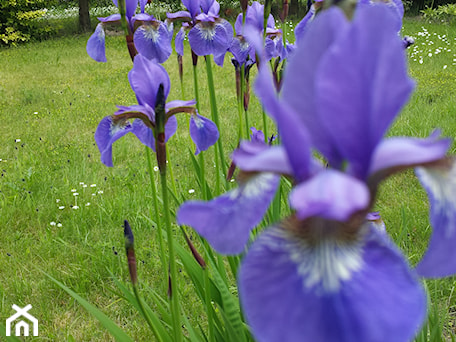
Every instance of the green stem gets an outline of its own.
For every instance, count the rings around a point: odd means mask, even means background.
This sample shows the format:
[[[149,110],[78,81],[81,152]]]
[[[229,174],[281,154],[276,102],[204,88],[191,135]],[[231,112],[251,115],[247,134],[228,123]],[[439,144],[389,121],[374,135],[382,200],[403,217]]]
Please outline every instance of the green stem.
[[[209,275],[209,271],[207,267],[203,270],[204,275],[205,289],[205,294],[206,308],[209,332],[209,341],[211,342],[215,342],[213,315],[213,313],[212,300],[210,290],[211,289]]]
[[[181,321],[180,316],[179,293],[177,283],[177,272],[175,255],[174,244],[174,239],[171,224],[168,191],[166,172],[166,166],[161,168],[160,173],[161,186],[163,203],[164,216],[167,236],[169,263],[170,268],[171,290],[170,297],[171,303],[171,311],[173,326],[174,341],[178,342],[182,341]]]
[[[263,127],[263,131],[266,141],[270,138],[269,137],[267,125],[267,116],[264,110],[264,108],[262,108]]]
[[[200,169],[200,178],[201,184],[202,196],[203,200],[207,200],[209,199],[208,197],[206,184],[205,175],[205,166],[204,153],[200,153],[199,155]]]
[[[199,113],[200,110],[199,103],[199,97],[198,84],[197,65],[193,65],[193,73],[194,87],[194,91],[196,103],[196,107]]]
[[[166,145],[166,147],[167,153],[166,151],[167,159],[167,169],[169,170],[169,174],[171,179],[171,183],[173,190],[174,194],[177,195],[177,190],[175,180],[173,173],[173,170],[172,165],[170,159],[170,154],[168,153],[168,149]]]
[[[145,309],[143,305],[142,300],[139,295],[139,293],[136,285],[134,284],[133,283],[133,288],[134,294],[136,298],[140,309],[150,328],[154,334],[157,340],[157,341],[161,342],[163,341],[160,334],[157,331],[155,327]]]
[[[162,271],[164,283],[164,289],[166,289],[168,285],[167,278],[166,280],[166,275],[168,272],[166,265],[167,265],[166,255],[165,253],[162,230],[160,219],[159,207],[158,200],[157,191],[155,183],[154,170],[153,170],[151,154],[149,147],[145,146],[147,159],[148,171],[150,179],[151,188],[153,201],[154,213],[153,217],[155,218],[157,232],[158,234],[158,239],[160,254],[160,259],[162,267]]]
[[[216,157],[216,165],[217,179],[219,183],[220,171],[220,167],[222,167],[222,170],[225,180],[226,178],[225,158],[222,143],[223,138],[221,126],[219,120],[218,113],[213,76],[211,60],[211,55],[205,56],[207,76],[210,99],[212,118],[214,122],[217,126],[219,130],[219,139],[217,140]],[[217,149],[220,159],[221,165],[218,164],[217,159]],[[218,187],[218,189],[217,194],[221,193],[220,192]]]

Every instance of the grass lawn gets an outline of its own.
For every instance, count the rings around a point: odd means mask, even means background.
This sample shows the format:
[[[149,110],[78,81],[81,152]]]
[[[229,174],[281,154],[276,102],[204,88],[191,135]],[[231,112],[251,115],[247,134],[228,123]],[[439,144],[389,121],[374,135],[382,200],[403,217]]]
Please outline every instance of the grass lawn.
[[[132,135],[128,135],[114,144],[114,168],[108,168],[101,164],[93,136],[99,120],[117,110],[115,105],[134,105],[136,100],[126,77],[132,65],[121,36],[107,36],[107,64],[97,64],[86,55],[85,45],[89,35],[79,35],[0,50],[0,219],[0,326],[12,313],[11,304],[34,306],[31,312],[40,320],[40,335],[51,341],[109,341],[113,338],[74,300],[47,278],[46,273],[59,280],[102,310],[138,341],[150,340],[147,327],[135,311],[117,295],[111,273],[127,284],[129,280],[125,256],[122,225],[125,218],[129,220],[135,232],[139,276],[142,284],[163,291],[163,276],[157,253],[158,249],[144,148]],[[456,27],[407,19],[402,33],[415,37],[417,43],[409,49],[411,75],[417,80],[416,91],[389,134],[426,137],[436,128],[440,128],[444,136],[455,137],[456,130]],[[426,247],[431,230],[428,220],[428,200],[411,171],[390,178],[381,188],[377,208],[381,213],[389,232],[414,264],[420,259]],[[191,150],[185,117],[180,117],[178,133],[169,143],[169,163],[172,167],[177,193],[184,199],[201,198],[189,154]],[[237,111],[234,84],[234,69],[227,58],[223,69],[214,66],[219,112],[223,129],[223,144],[226,152],[233,150],[237,143]],[[434,306],[438,312],[444,336],[449,336],[456,328],[454,278],[426,282]],[[190,54],[186,46],[184,98],[181,93],[175,53],[165,64],[172,82],[172,90],[168,100],[194,98]],[[204,325],[205,318],[186,276],[182,274],[180,280],[185,303],[185,313],[194,321]],[[200,59],[199,72],[200,114],[210,117],[210,111],[204,61]],[[260,107],[256,100],[251,100],[250,125],[262,128],[263,124]],[[205,159],[209,178],[214,172],[212,147]],[[274,132],[273,125],[269,121],[269,132]]]

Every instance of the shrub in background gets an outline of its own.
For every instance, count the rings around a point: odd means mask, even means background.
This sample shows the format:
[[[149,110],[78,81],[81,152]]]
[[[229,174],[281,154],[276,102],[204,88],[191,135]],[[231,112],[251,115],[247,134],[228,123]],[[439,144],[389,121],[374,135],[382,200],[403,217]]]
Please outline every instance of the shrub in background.
[[[33,39],[43,39],[50,36],[54,30],[51,26],[42,21],[36,20],[43,17],[46,12],[44,8],[51,5],[55,1],[37,0],[2,0],[0,3],[0,44],[5,45],[14,45],[20,42],[24,42]]]

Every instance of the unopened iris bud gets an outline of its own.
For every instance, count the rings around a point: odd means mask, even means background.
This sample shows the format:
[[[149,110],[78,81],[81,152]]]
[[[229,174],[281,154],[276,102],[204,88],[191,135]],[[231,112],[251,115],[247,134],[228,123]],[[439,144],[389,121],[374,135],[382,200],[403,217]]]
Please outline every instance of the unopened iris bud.
[[[133,285],[137,285],[137,278],[136,259],[134,249],[134,236],[128,221],[126,219],[124,222],[124,229],[125,245],[129,271],[131,280]]]

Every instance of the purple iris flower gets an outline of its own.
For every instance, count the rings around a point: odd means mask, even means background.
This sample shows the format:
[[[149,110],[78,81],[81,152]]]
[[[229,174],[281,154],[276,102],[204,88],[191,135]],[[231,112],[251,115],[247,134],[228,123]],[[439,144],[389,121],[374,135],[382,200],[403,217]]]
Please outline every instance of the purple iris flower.
[[[134,44],[138,52],[149,58],[161,63],[167,60],[172,52],[171,45],[173,27],[171,23],[163,22],[157,20],[151,15],[144,13],[145,5],[148,0],[139,0],[140,8],[141,13],[135,14],[138,4],[138,0],[126,0],[126,17],[129,34],[134,34]],[[121,19],[120,14],[116,14],[103,18],[97,18],[101,21],[97,26],[95,32],[89,39],[87,43],[86,50],[89,56],[97,62],[106,62],[105,47],[105,38],[104,25],[111,23],[119,23]],[[113,0],[114,4],[118,7],[117,0]]]
[[[195,101],[185,101],[175,100],[164,104],[170,90],[170,81],[166,70],[160,65],[139,54],[134,58],[134,65],[128,76],[130,84],[136,95],[138,104],[130,106],[118,106],[118,110],[114,115],[103,118],[99,124],[95,133],[95,139],[101,154],[101,161],[108,166],[113,166],[112,157],[112,144],[121,137],[130,132],[136,135],[141,142],[155,151],[156,147],[157,129],[157,115],[164,114],[160,120],[165,120],[164,132],[166,142],[177,130],[177,121],[174,115],[181,112],[191,114],[190,125],[190,134],[198,152],[206,150],[215,143],[219,135],[217,128],[213,122],[199,115],[193,106]],[[135,119],[132,124],[128,119]]]
[[[203,12],[199,14],[195,17],[195,25],[189,30],[188,37],[189,43],[194,53],[199,56],[213,55],[217,65],[221,66],[223,65],[224,57],[231,44],[233,37],[233,29],[230,23],[224,19],[218,17],[218,14],[220,6],[215,0],[209,5],[202,6]],[[205,4],[204,0],[201,4]]]
[[[186,202],[180,209],[177,216],[179,224],[191,224],[218,252],[235,255],[246,250],[250,232],[265,213],[266,202],[272,198],[277,180],[271,175],[282,174],[292,178],[294,186],[288,198],[293,214],[263,231],[248,249],[242,262],[238,277],[240,299],[248,322],[256,339],[262,342],[293,341],[410,341],[419,329],[426,315],[426,296],[417,276],[442,277],[456,273],[456,207],[454,200],[456,188],[456,160],[446,156],[451,143],[449,139],[440,139],[437,132],[425,139],[402,137],[384,138],[385,133],[411,94],[415,83],[408,77],[403,44],[397,33],[395,14],[383,4],[359,6],[352,21],[348,20],[337,6],[324,11],[311,22],[286,66],[280,97],[276,92],[268,63],[261,63],[256,85],[256,91],[265,109],[277,124],[282,145],[269,147],[253,142],[243,142],[231,158],[249,177],[243,179],[239,188],[208,202]],[[405,257],[383,231],[379,215],[371,213],[380,181],[388,176],[405,168],[413,168],[430,197],[430,215],[433,231],[427,252],[415,269],[410,268]],[[315,160],[313,151],[318,151],[321,157]],[[196,209],[197,219],[192,218],[192,208]],[[322,157],[328,166],[320,163]]]

